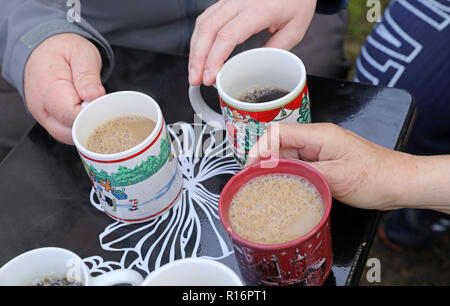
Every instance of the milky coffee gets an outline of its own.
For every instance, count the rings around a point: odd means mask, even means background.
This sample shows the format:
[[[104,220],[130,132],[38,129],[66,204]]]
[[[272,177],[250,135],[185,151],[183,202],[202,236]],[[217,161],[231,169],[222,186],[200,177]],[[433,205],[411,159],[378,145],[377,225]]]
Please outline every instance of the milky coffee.
[[[96,127],[91,133],[88,138],[86,148],[90,151],[102,154],[110,154],[125,151],[139,144],[147,138],[155,128],[156,122],[144,116],[138,115],[124,115],[112,119],[105,122]]]
[[[320,221],[324,212],[324,205],[320,195],[314,186],[307,180],[299,176],[287,174],[271,174],[257,177],[246,183],[236,194],[232,200],[229,211],[229,217],[232,230],[238,235],[247,240],[263,244],[278,244],[294,240],[303,236],[312,230]]]

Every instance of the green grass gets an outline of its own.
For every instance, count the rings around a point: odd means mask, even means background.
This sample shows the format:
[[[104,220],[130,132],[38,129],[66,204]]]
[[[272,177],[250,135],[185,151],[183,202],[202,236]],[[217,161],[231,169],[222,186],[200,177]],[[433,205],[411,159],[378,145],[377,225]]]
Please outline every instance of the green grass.
[[[361,47],[364,43],[366,38],[371,32],[376,23],[372,23],[367,20],[367,14],[371,7],[367,7],[368,0],[350,0],[348,6],[349,21],[347,33],[346,34],[344,47],[346,56],[352,64],[352,68],[348,75],[348,79],[352,80],[354,75],[356,60],[359,54]],[[390,0],[380,0],[382,13],[388,5]]]

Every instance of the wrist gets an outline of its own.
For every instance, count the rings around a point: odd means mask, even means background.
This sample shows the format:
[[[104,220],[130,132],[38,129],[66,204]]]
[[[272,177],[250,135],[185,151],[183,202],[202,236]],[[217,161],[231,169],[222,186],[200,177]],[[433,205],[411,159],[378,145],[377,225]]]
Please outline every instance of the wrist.
[[[417,191],[413,192],[416,184],[411,184],[411,179],[418,176],[418,165],[420,164],[419,157],[417,156],[396,151],[390,151],[389,156],[384,156],[381,162],[383,163],[379,184],[381,187],[380,193],[382,197],[381,203],[379,209],[384,210],[393,210],[407,207],[410,203]]]

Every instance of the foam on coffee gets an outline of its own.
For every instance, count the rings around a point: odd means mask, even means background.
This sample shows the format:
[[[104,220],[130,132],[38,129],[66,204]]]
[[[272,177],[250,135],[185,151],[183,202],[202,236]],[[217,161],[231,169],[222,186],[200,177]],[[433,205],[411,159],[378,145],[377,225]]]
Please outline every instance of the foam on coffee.
[[[139,144],[147,138],[156,126],[156,122],[142,115],[123,115],[107,121],[101,124],[92,131],[88,138],[86,146],[87,149],[93,152],[103,154],[110,154],[125,151]]]
[[[279,244],[297,239],[311,231],[320,221],[324,212],[324,206],[320,195],[314,186],[308,181],[302,177],[288,174],[270,174],[257,177],[246,183],[236,194],[232,200],[229,211],[229,218],[232,230],[241,237],[250,241],[263,244]]]

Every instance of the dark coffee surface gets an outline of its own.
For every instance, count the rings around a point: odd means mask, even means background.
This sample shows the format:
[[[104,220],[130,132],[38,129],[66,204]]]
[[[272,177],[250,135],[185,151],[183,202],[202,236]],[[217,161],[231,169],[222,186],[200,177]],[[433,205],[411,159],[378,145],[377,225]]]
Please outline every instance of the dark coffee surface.
[[[254,88],[251,88],[244,91],[240,94],[237,100],[249,103],[261,103],[268,102],[279,99],[279,98],[283,97],[289,93],[287,90],[276,87],[258,87]]]
[[[50,278],[46,277],[44,280],[37,282],[39,283],[34,284],[34,286],[83,286],[83,284],[79,282],[70,280],[65,277],[54,277]]]

